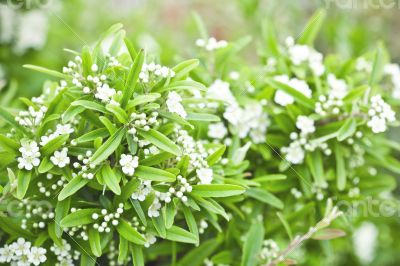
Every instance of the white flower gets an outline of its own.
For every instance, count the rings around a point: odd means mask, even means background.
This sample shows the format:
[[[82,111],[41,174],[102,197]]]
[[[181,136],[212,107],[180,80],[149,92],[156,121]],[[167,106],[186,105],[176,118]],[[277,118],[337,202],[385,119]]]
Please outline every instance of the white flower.
[[[300,65],[304,63],[307,63],[316,76],[321,76],[325,71],[325,67],[323,64],[323,55],[307,45],[303,45],[295,44],[293,38],[289,37],[286,41],[288,47],[288,51],[289,57],[291,61],[294,65]]]
[[[290,143],[289,147],[284,147],[283,146],[282,151],[285,155],[286,160],[291,163],[294,164],[302,164],[304,160],[305,156],[305,154],[304,150],[301,145],[298,141],[297,141]]]
[[[331,98],[336,99],[342,99],[346,96],[347,92],[347,85],[345,81],[340,79],[337,79],[335,75],[331,74],[329,74],[328,77],[328,84],[330,88],[329,95]]]
[[[196,170],[196,173],[200,181],[199,183],[202,184],[211,184],[211,183],[213,179],[213,173],[212,169],[208,168],[201,168]]]
[[[151,185],[151,181],[145,180],[147,181],[142,181],[138,188],[137,189],[133,194],[132,192],[131,198],[135,200],[143,201],[145,200],[147,195],[152,191]]]
[[[226,47],[228,45],[227,41],[223,40],[218,41],[213,37],[212,37],[207,40],[201,39],[196,40],[196,45],[200,47],[204,47],[207,51],[214,51],[214,50]]]
[[[208,135],[210,138],[217,139],[223,139],[227,134],[227,130],[224,124],[225,123],[220,122],[218,123],[209,124],[208,129]]]
[[[160,215],[159,210],[161,208],[161,204],[157,198],[155,198],[153,202],[150,206],[148,210],[148,215],[150,218],[153,217],[158,217]]]
[[[314,120],[306,116],[299,116],[297,117],[296,126],[299,130],[300,129],[302,134],[309,134],[315,132]]]
[[[33,247],[32,246],[31,251],[28,257],[30,262],[34,264],[35,265],[39,265],[40,263],[44,263],[46,260],[47,259],[45,255],[46,254],[46,250],[43,248]]]
[[[55,165],[61,168],[62,168],[69,164],[70,163],[70,159],[68,156],[68,149],[66,148],[64,148],[60,151],[55,151],[53,155],[53,156],[50,157],[51,162]]]
[[[289,79],[288,75],[284,75],[280,76],[276,76],[274,79],[289,86],[305,95],[306,97],[311,98],[312,94],[312,92],[308,85],[305,81],[295,78]],[[277,90],[275,94],[274,101],[278,104],[284,106],[294,103],[294,98],[290,95],[283,91],[279,90]]]
[[[182,104],[181,105],[182,100],[181,96],[175,92],[173,91],[169,93],[168,96],[166,103],[168,110],[172,113],[176,113],[180,116],[184,118],[186,118],[187,114]]]
[[[112,88],[110,88],[108,84],[103,84],[101,87],[97,87],[97,92],[95,95],[95,97],[99,99],[103,102],[110,102],[112,98],[116,93],[116,90]]]
[[[7,245],[6,245],[2,248],[0,248],[0,263],[10,262],[14,257],[14,251]]]
[[[355,250],[356,255],[358,256],[363,264],[370,264],[373,260],[375,256],[376,242],[379,234],[378,230],[375,225],[371,223],[365,222],[354,232],[353,239],[353,243]]]
[[[388,122],[394,122],[396,118],[395,113],[389,105],[382,99],[381,95],[376,95],[371,98],[371,104],[370,108],[368,112],[370,119],[367,123],[368,127],[370,127],[373,132],[376,133],[380,133],[386,131]]]
[[[373,116],[367,123],[368,127],[370,127],[373,132],[376,133],[380,133],[385,132],[387,128],[385,119],[381,118],[380,118],[377,116]]]
[[[149,247],[156,242],[156,237],[154,235],[147,233],[145,236],[146,243],[143,245],[147,248]]]
[[[17,256],[28,255],[30,252],[31,243],[30,242],[26,242],[24,238],[18,238],[18,240],[16,242],[12,243],[10,247],[14,252]]]
[[[133,157],[132,155],[122,154],[119,163],[121,164],[123,173],[129,176],[131,176],[134,174],[135,170],[138,166],[138,157],[136,156]]]
[[[17,160],[19,162],[18,167],[20,169],[32,170],[34,166],[38,166],[40,163],[40,158],[39,160],[40,155],[39,148],[36,142],[28,140],[29,141],[23,141],[21,142],[21,146],[19,150],[21,153],[22,157],[18,157]]]
[[[59,135],[70,134],[74,132],[74,130],[71,125],[72,124],[68,124],[60,125],[62,124],[57,124],[55,133],[57,133]]]
[[[229,104],[237,104],[236,100],[231,91],[229,83],[223,81],[219,79],[216,79],[213,84],[211,84],[206,93],[206,97],[210,99],[218,100],[223,101]]]

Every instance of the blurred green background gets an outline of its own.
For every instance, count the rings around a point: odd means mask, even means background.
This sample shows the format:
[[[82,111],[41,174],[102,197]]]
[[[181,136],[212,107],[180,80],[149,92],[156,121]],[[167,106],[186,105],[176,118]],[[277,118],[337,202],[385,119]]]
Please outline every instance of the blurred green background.
[[[136,45],[159,57],[163,64],[174,64],[177,54],[184,58],[195,57],[195,42],[199,35],[193,19],[193,12],[198,13],[203,19],[211,35],[217,38],[232,41],[249,34],[255,39],[261,39],[261,22],[267,20],[273,24],[279,37],[282,41],[288,36],[298,36],[311,15],[317,8],[327,8],[328,17],[317,40],[317,50],[328,54],[334,52],[344,57],[358,56],[374,48],[380,39],[385,43],[392,56],[392,62],[400,62],[400,52],[397,39],[400,34],[400,2],[393,0],[393,8],[377,7],[373,3],[382,3],[382,0],[347,0],[347,2],[359,3],[368,2],[369,6],[358,5],[348,6],[345,0],[183,0],[73,0],[66,1],[55,0],[0,0],[0,106],[18,107],[18,96],[31,97],[40,94],[43,82],[50,77],[23,68],[22,64],[32,64],[54,69],[61,70],[71,56],[62,49],[80,50],[83,45],[92,44],[110,25],[120,22],[124,24],[127,35]],[[391,219],[381,218],[374,221],[379,230],[378,243],[371,262],[361,261],[353,252],[364,247],[354,247],[351,236],[345,240],[333,241],[334,248],[328,246],[324,247],[332,252],[307,254],[315,257],[316,265],[310,258],[305,261],[317,266],[321,256],[329,255],[325,261],[329,265],[399,265],[400,235],[399,228],[400,218]],[[243,53],[246,59],[250,62],[257,60],[257,47],[254,40]],[[356,242],[374,241],[374,229],[364,224],[364,230]]]

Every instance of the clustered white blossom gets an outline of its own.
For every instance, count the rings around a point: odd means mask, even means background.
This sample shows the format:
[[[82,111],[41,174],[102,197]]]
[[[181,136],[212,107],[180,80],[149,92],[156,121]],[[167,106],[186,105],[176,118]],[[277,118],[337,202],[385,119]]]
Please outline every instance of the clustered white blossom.
[[[153,112],[148,117],[146,113],[132,113],[130,117],[131,118],[130,125],[130,129],[127,131],[134,136],[134,140],[137,141],[140,139],[136,137],[137,129],[144,129],[142,130],[146,131],[150,130],[153,127],[159,125],[159,121],[157,120],[158,116],[158,112]]]
[[[68,148],[63,148],[62,150],[53,152],[55,153],[50,158],[51,162],[55,165],[61,168],[65,167],[66,166],[70,163],[70,159],[68,156]]]
[[[54,265],[57,266],[73,266],[76,264],[73,262],[79,260],[80,255],[81,255],[79,251],[73,250],[72,249],[71,245],[64,239],[62,239],[62,244],[63,245],[59,246],[55,244],[49,249],[56,255],[58,262]]]
[[[39,247],[32,246],[31,242],[26,241],[24,238],[18,238],[17,240],[9,245],[5,245],[4,247],[0,248],[0,263],[9,263],[9,265],[18,265],[24,266],[35,265],[39,265],[47,260],[46,253],[46,249]]]
[[[394,122],[396,118],[395,117],[395,113],[389,105],[383,100],[381,95],[376,95],[371,98],[371,104],[370,108],[368,112],[369,117],[369,121],[367,122],[368,128],[369,126],[374,133],[378,133],[385,132],[387,128],[387,123]]]
[[[183,154],[188,155],[190,159],[190,163],[189,165],[191,169],[196,169],[197,176],[200,183],[205,184],[209,184],[213,179],[213,172],[209,167],[206,159],[209,155],[200,141],[196,141],[190,136],[186,130],[180,129],[174,129],[177,136],[176,139],[177,144],[182,147]],[[179,156],[176,160],[180,160]]]
[[[323,150],[324,154],[328,156],[331,155],[332,151],[328,146],[328,144],[324,142],[309,140],[309,135],[315,132],[316,129],[314,124],[314,120],[309,117],[305,116],[298,116],[296,123],[296,127],[300,130],[300,135],[296,132],[292,132],[290,135],[291,142],[288,147],[283,147],[281,150],[284,155],[285,153],[285,159],[289,162],[293,164],[301,164],[304,162],[306,151],[314,151],[317,147]]]
[[[137,189],[133,194],[132,192],[131,198],[135,200],[143,201],[146,199],[147,195],[151,193],[152,191],[151,181],[147,180],[140,180],[140,184]]]
[[[263,246],[259,255],[261,260],[265,262],[269,262],[278,257],[279,251],[280,250],[279,247],[275,241],[271,239],[269,239],[263,241]]]
[[[289,78],[289,76],[285,75],[279,75],[281,76],[276,76],[273,78],[277,81],[287,85],[291,87],[301,93],[305,96],[309,98],[311,98],[312,94],[312,92],[308,85],[305,81],[297,79],[298,78]],[[290,95],[283,91],[279,90],[277,90],[275,94],[274,99],[275,103],[280,104],[278,105],[285,106],[294,103],[294,98]]]
[[[363,57],[361,57],[356,60],[356,69],[357,71],[369,73],[372,72],[373,65],[372,62],[371,62],[367,60]]]
[[[151,79],[154,78],[160,77],[163,78],[172,78],[175,76],[175,72],[171,69],[165,66],[152,62],[148,64],[144,63],[142,66],[142,69],[139,75],[139,79],[144,83],[148,83],[153,80]]]
[[[393,86],[392,95],[395,99],[400,99],[400,69],[399,65],[395,64],[386,64],[384,68],[384,74],[389,76],[391,78],[392,86]]]
[[[60,176],[62,177],[54,183],[49,187],[46,187],[42,182],[38,182],[37,185],[39,189],[39,192],[43,194],[47,197],[50,197],[52,193],[51,192],[51,191],[55,191],[59,188],[62,188],[66,186],[68,182],[64,176]],[[46,174],[46,179],[48,180],[52,180],[53,176],[53,174],[49,173]]]
[[[187,114],[181,102],[182,102],[182,100],[181,96],[177,93],[173,91],[169,93],[168,96],[166,103],[167,107],[169,112],[178,114],[180,116],[183,118],[187,118]]]
[[[207,40],[202,39],[198,39],[196,40],[196,44],[197,46],[205,49],[208,51],[213,51],[218,49],[225,48],[228,44],[228,42],[224,40],[220,40],[218,41],[213,37],[212,37]]]
[[[20,210],[24,209],[24,216],[21,220],[21,228],[25,230],[29,228],[38,229],[44,229],[48,223],[48,222],[53,220],[55,216],[55,212],[51,211],[52,207],[49,202],[39,201],[31,201],[24,199],[17,205]]]
[[[74,129],[71,124],[67,123],[68,124],[57,124],[56,126],[56,130],[52,133],[46,136],[41,136],[41,138],[40,145],[43,146],[47,144],[48,142],[61,135],[68,134],[70,134],[74,132]]]
[[[265,102],[248,104],[243,107],[239,105],[231,91],[229,83],[217,79],[208,89],[206,95],[207,99],[222,101],[226,106],[223,116],[230,124],[233,131],[241,138],[250,137],[254,143],[260,143],[264,142],[267,129],[270,122],[268,116],[263,109]],[[211,138],[222,139],[228,133],[223,123],[217,123],[215,124],[210,124],[208,134]],[[217,103],[214,107],[218,107]]]
[[[111,227],[110,229],[109,224],[110,222],[113,226],[117,226],[119,223],[119,219],[123,213],[124,211],[124,206],[121,202],[118,206],[117,210],[113,213],[108,213],[107,209],[102,209],[100,214],[96,213],[92,213],[92,219],[99,222],[97,222],[93,224],[93,228],[97,230],[101,233],[105,232],[108,233],[111,231]],[[102,221],[98,220],[102,218]]]
[[[73,163],[73,167],[76,169],[81,169],[77,172],[79,173],[73,173],[73,177],[81,175],[84,178],[91,180],[94,178],[94,173],[90,172],[96,167],[95,165],[90,163],[90,159],[92,155],[92,151],[91,150],[87,150],[85,155],[81,155],[81,154],[77,156],[78,161],[77,161]]]
[[[17,157],[18,164],[18,168],[21,169],[32,170],[34,166],[35,167],[39,166],[40,162],[40,155],[39,148],[36,142],[32,140],[22,140],[21,143],[21,147],[18,149],[21,153],[21,157]]]
[[[140,159],[136,156],[133,156],[129,154],[122,154],[119,162],[122,168],[122,170],[124,174],[129,176],[133,176],[134,173],[136,168],[139,166],[138,159]]]
[[[202,234],[203,234],[208,227],[208,224],[206,220],[205,219],[201,219],[199,223],[199,233]]]
[[[18,116],[15,117],[15,120],[21,125],[33,131],[40,124],[44,117],[48,107],[42,106],[37,110],[35,110],[35,108],[31,106],[29,106],[28,111],[20,111]]]
[[[303,64],[307,64],[307,65],[312,71],[316,76],[322,76],[325,72],[325,67],[323,63],[323,55],[314,49],[309,46],[305,45],[295,44],[293,37],[288,37],[286,40],[287,50],[288,48],[288,54],[289,58],[294,65],[298,66]]]

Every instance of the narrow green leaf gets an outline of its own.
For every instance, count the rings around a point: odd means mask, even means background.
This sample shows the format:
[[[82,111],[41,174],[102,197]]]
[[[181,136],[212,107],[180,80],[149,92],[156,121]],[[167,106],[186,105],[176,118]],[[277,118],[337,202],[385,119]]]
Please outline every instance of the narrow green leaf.
[[[30,65],[31,64],[26,64],[22,67],[29,69],[37,71],[45,74],[59,78],[66,80],[68,80],[72,79],[71,76],[58,72],[59,71],[50,70],[46,68],[38,66]]]
[[[145,266],[144,261],[143,251],[141,246],[136,245],[132,245],[132,255],[133,265],[136,266]]]
[[[195,235],[181,228],[176,226],[172,226],[171,228],[167,230],[166,240],[167,239],[173,241],[185,243],[195,244],[197,243],[197,239]]]
[[[74,194],[88,183],[90,181],[87,179],[85,179],[80,176],[76,176],[63,188],[58,196],[58,200],[61,201]]]
[[[191,194],[202,197],[228,197],[242,194],[245,192],[245,188],[242,187],[237,185],[223,184],[212,184],[208,185],[202,184],[204,185],[196,185],[192,186],[193,190],[192,190]]]
[[[278,198],[269,192],[265,190],[257,188],[251,188],[247,190],[246,190],[245,194],[250,197],[260,201],[277,208],[279,209],[283,209],[284,205],[282,201]]]
[[[122,99],[121,102],[121,108],[125,108],[129,100],[131,99],[135,89],[142,67],[144,60],[144,51],[140,50],[135,59],[132,66],[127,79],[123,93]]]
[[[7,111],[7,110],[0,106],[0,118],[4,119],[4,121],[11,125],[11,126],[17,130],[26,134],[27,132],[25,128],[21,126],[17,121],[16,123],[15,117]]]
[[[190,121],[197,121],[214,122],[219,122],[220,120],[220,118],[218,116],[210,114],[204,113],[190,113],[190,111],[187,115],[186,119]]]
[[[322,9],[320,9],[312,16],[305,28],[300,35],[298,39],[298,43],[301,44],[305,44],[311,46],[312,46],[319,31],[323,23],[326,16],[326,11]]]
[[[218,162],[221,158],[225,152],[226,148],[226,146],[224,145],[219,148],[212,154],[208,156],[206,160],[207,160],[208,165],[211,166]]]
[[[106,107],[106,109],[112,113],[113,113],[120,123],[125,124],[128,122],[128,116],[124,110],[120,107],[112,104],[108,104]]]
[[[103,113],[108,113],[107,109],[102,105],[92,101],[84,100],[78,100],[71,103],[71,106],[81,106],[85,108],[86,109],[88,109],[96,111]]]
[[[1,147],[5,150],[9,152],[17,154],[19,153],[19,149],[21,145],[17,142],[5,136],[0,134],[0,147]]]
[[[88,234],[89,240],[89,244],[92,252],[94,256],[99,257],[102,255],[102,250],[100,242],[100,232],[92,227],[90,227],[89,230]]]
[[[108,130],[105,128],[99,128],[85,134],[74,140],[78,143],[88,142],[93,141],[98,138],[104,138],[109,136],[110,135]]]
[[[203,84],[192,80],[181,80],[183,81],[178,81],[172,82],[167,86],[158,88],[153,91],[155,92],[159,92],[159,93],[167,91],[190,90],[188,91],[193,90],[197,91],[198,90],[202,91],[206,91],[207,89]]]
[[[320,151],[317,150],[307,155],[306,161],[312,175],[313,176],[316,183],[321,186],[325,183],[324,169],[323,166],[323,159]]]
[[[145,238],[132,227],[129,223],[124,220],[120,219],[120,221],[117,227],[117,231],[121,235],[119,236],[124,238],[130,242],[140,245],[144,245],[146,242]]]
[[[121,189],[119,185],[119,179],[115,173],[113,169],[111,169],[110,165],[107,164],[102,167],[101,172],[102,177],[107,187],[117,195],[120,195],[121,193]]]
[[[44,156],[48,156],[53,154],[53,152],[60,148],[63,144],[64,145],[67,140],[68,140],[69,136],[68,134],[66,134],[58,136],[51,140],[47,143],[41,148],[41,155]]]
[[[253,223],[248,232],[246,236],[245,242],[243,246],[242,258],[241,262],[241,266],[254,266],[258,265],[258,254],[260,254],[264,237],[264,229],[262,223],[257,221]]]
[[[211,239],[202,243],[199,247],[192,249],[187,253],[185,255],[178,263],[178,266],[188,266],[186,265],[195,266],[199,266],[204,265],[204,261],[205,259],[210,257],[219,246],[220,242],[216,240],[218,239]]]
[[[93,221],[92,216],[94,213],[100,214],[101,213],[101,209],[90,208],[88,209],[81,209],[69,214],[62,219],[60,223],[61,227],[65,228],[79,226],[94,223],[94,219]]]
[[[171,140],[163,134],[155,130],[151,129],[147,131],[141,130],[139,130],[139,134],[144,138],[151,143],[164,151],[171,153],[175,155],[180,156],[182,152],[180,148]]]
[[[62,201],[58,201],[56,206],[55,213],[55,232],[58,238],[61,238],[63,231],[60,225],[61,221],[68,213],[70,209],[70,204],[71,198],[68,198]]]
[[[174,80],[178,80],[185,76],[191,71],[196,68],[199,64],[199,60],[197,59],[191,59],[180,63],[173,68],[173,70],[175,73],[175,75]]]
[[[27,191],[31,180],[31,176],[32,172],[30,171],[19,170],[17,177],[18,183],[16,195],[18,199],[23,199]]]
[[[119,146],[126,132],[126,128],[120,128],[94,153],[90,160],[91,162],[92,163],[96,165],[108,158]]]
[[[355,119],[354,118],[350,118],[346,120],[346,121],[343,125],[339,130],[337,134],[337,139],[340,141],[342,141],[352,136],[356,131],[357,127],[357,123]]]
[[[38,168],[38,172],[41,173],[45,173],[51,170],[54,166],[50,160],[49,157],[43,157],[43,158]]]
[[[338,143],[336,143],[335,148],[336,169],[337,183],[338,188],[341,192],[342,191],[345,189],[346,185],[346,179],[347,177],[345,165],[345,161],[342,150]]]
[[[283,91],[290,95],[300,104],[305,107],[309,109],[314,109],[314,104],[313,100],[309,98],[302,93],[291,87],[285,84],[275,80],[271,79],[267,79],[267,83],[272,87]]]
[[[156,168],[144,166],[138,166],[135,171],[134,175],[142,179],[147,180],[163,182],[173,182],[176,180],[176,176],[173,174],[167,171]]]

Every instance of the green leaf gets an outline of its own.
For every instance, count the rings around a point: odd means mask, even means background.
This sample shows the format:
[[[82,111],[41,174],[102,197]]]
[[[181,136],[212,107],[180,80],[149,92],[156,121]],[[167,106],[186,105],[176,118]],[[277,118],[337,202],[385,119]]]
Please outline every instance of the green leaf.
[[[203,184],[204,185],[193,185],[192,187],[193,189],[191,193],[192,194],[196,196],[205,197],[228,197],[242,194],[245,192],[245,188],[242,187],[237,185],[223,184],[211,184],[207,185]]]
[[[133,62],[134,60],[137,55],[137,53],[135,49],[133,44],[132,43],[129,39],[125,37],[124,40],[125,45],[127,49],[132,60]]]
[[[253,181],[257,182],[258,183],[270,182],[272,181],[285,180],[287,178],[286,175],[280,174],[269,174],[271,175],[266,175],[254,178]]]
[[[116,126],[106,117],[105,116],[101,116],[100,118],[99,116],[99,119],[102,123],[107,129],[112,136],[117,130]]]
[[[117,227],[117,230],[120,236],[124,238],[130,242],[140,245],[144,245],[146,242],[145,238],[132,227],[129,223],[124,220],[120,219],[119,223]]]
[[[167,171],[156,168],[145,166],[138,166],[135,171],[134,175],[142,179],[147,180],[162,182],[173,182],[176,180],[176,176],[173,174]]]
[[[207,159],[206,159],[209,166],[212,166],[219,161],[225,152],[226,148],[226,146],[224,145],[219,148],[212,154],[207,157]]]
[[[166,236],[166,229],[165,224],[162,217],[160,216],[159,216],[151,219],[154,227],[161,238],[165,238]]]
[[[123,263],[126,259],[128,255],[129,249],[129,242],[125,239],[121,237],[119,239],[119,247],[118,262]]]
[[[367,83],[371,86],[372,86],[378,83],[381,78],[383,74],[384,62],[384,51],[383,44],[381,43],[379,43],[376,53],[375,58],[373,63],[373,67],[372,72],[370,76],[369,83]]]
[[[50,160],[49,157],[43,157],[43,158],[38,168],[38,172],[41,173],[45,173],[51,170],[54,166]]]
[[[102,255],[102,250],[100,240],[100,236],[99,231],[95,229],[92,227],[90,227],[89,230],[88,234],[89,240],[89,244],[92,252],[94,256],[99,257]]]
[[[132,179],[129,181],[122,187],[120,196],[116,197],[116,202],[121,203],[122,203],[126,202],[137,189],[139,187],[140,183],[141,182],[137,179]]]
[[[185,243],[195,244],[199,241],[197,241],[197,237],[193,234],[181,228],[176,226],[172,226],[171,228],[167,230],[166,240],[167,239],[173,241]]]
[[[135,59],[132,66],[127,79],[123,93],[122,99],[121,102],[121,108],[125,108],[128,102],[132,97],[141,71],[144,60],[144,51],[140,50]]]
[[[283,209],[284,205],[282,201],[278,198],[269,192],[265,190],[257,188],[251,188],[247,190],[246,190],[245,194],[250,197],[260,201],[277,208],[279,209]]]
[[[199,246],[190,250],[189,252],[185,254],[185,256],[179,261],[178,266],[188,266],[186,265],[195,266],[199,266],[204,265],[204,261],[205,259],[210,257],[216,250],[219,247],[220,243],[217,239],[211,239],[204,242]]]
[[[78,143],[88,142],[93,141],[98,138],[104,138],[109,136],[110,135],[108,130],[105,128],[99,128],[85,134],[74,140]]]
[[[5,150],[9,152],[17,154],[19,153],[19,149],[21,145],[17,142],[5,136],[0,134],[0,147],[1,147]]]
[[[43,67],[31,65],[30,64],[26,64],[22,67],[29,69],[37,71],[45,74],[59,78],[66,80],[68,80],[72,79],[71,76],[61,73],[57,71],[51,70]]]
[[[126,128],[120,128],[94,153],[90,160],[91,162],[92,163],[96,165],[108,158],[119,146],[126,132]]]
[[[323,23],[326,16],[326,11],[322,9],[320,9],[312,16],[305,28],[300,35],[298,39],[298,43],[301,44],[305,44],[311,46],[312,46],[319,31]]]
[[[120,107],[112,104],[108,104],[106,107],[106,109],[112,113],[113,113],[120,123],[125,124],[128,122],[128,116],[124,110]]]
[[[299,104],[309,109],[314,109],[314,104],[313,100],[309,98],[302,93],[291,87],[285,84],[275,80],[271,79],[267,79],[267,83],[272,87],[276,89],[281,90],[292,96]]]
[[[188,113],[186,119],[190,121],[200,121],[213,122],[217,122],[221,121],[219,117],[215,115],[204,113]]]
[[[47,143],[41,148],[41,155],[43,156],[47,156],[52,155],[54,151],[58,150],[61,146],[65,144],[69,137],[69,135],[67,134],[62,135],[58,136],[51,140]]]
[[[174,155],[170,153],[166,152],[160,152],[160,153],[147,157],[147,158],[140,161],[139,160],[139,165],[144,166],[150,166],[157,165],[173,157],[174,157]]]
[[[62,219],[60,223],[61,227],[65,228],[78,226],[90,224],[96,222],[92,219],[92,215],[95,213],[99,214],[101,213],[101,209],[91,208],[87,208],[89,209],[81,209],[69,214]]]
[[[0,118],[4,119],[4,121],[11,125],[11,126],[17,130],[26,134],[27,132],[25,128],[21,126],[17,121],[16,123],[15,117],[7,111],[7,110],[0,106]]]
[[[31,180],[31,176],[32,172],[30,171],[19,170],[17,177],[18,183],[17,189],[16,196],[18,199],[23,199],[27,191]]]
[[[277,212],[277,215],[279,219],[283,225],[291,241],[293,239],[292,232],[290,227],[287,221],[283,215],[279,212]]]
[[[323,166],[323,159],[320,151],[318,150],[317,150],[307,155],[306,161],[312,175],[313,176],[316,183],[321,186],[325,183],[324,169]]]
[[[62,201],[57,201],[57,203],[55,211],[55,232],[57,237],[60,238],[62,237],[63,231],[60,225],[61,221],[68,213],[70,209],[70,204],[71,198],[68,198]]]
[[[167,91],[187,90],[193,90],[197,91],[198,90],[202,91],[206,91],[207,89],[203,84],[192,80],[181,80],[183,81],[178,81],[172,82],[167,86],[158,88],[153,91],[155,92],[159,92],[159,93]]]
[[[135,96],[134,99],[129,101],[126,107],[128,110],[139,105],[156,101],[158,99],[161,97],[161,94],[157,93],[148,93],[150,94],[142,95]]]
[[[186,76],[191,71],[196,68],[199,64],[199,60],[197,59],[191,59],[180,63],[173,68],[173,70],[175,73],[175,75],[174,80],[181,79],[181,78]]]
[[[346,185],[346,177],[347,179],[346,171],[345,162],[342,150],[338,143],[336,143],[335,148],[336,169],[337,183],[338,188],[341,192],[342,191],[345,189]]]
[[[92,101],[84,100],[78,100],[71,103],[71,106],[80,106],[86,108],[84,109],[88,109],[96,111],[103,113],[108,113],[107,109],[102,105]]]
[[[185,219],[189,229],[192,234],[196,237],[198,243],[199,239],[199,232],[196,220],[191,210],[187,206],[183,205],[182,206],[182,207]]]
[[[260,254],[264,237],[264,229],[262,223],[257,221],[253,223],[248,232],[246,236],[245,242],[243,246],[242,258],[241,262],[241,266],[254,266],[258,265],[258,254]]]
[[[85,109],[83,106],[74,106],[70,105],[67,109],[62,115],[62,121],[64,124],[67,123],[76,116],[86,110]]]
[[[107,187],[117,195],[120,195],[121,193],[121,189],[119,185],[120,178],[119,180],[118,176],[115,174],[115,170],[111,169],[110,165],[107,164],[102,167],[101,172],[102,177]]]
[[[145,266],[144,261],[143,251],[141,246],[133,245],[132,246],[132,255],[133,265],[136,266]]]
[[[76,176],[63,188],[58,196],[58,200],[61,201],[74,194],[88,183],[90,181],[87,179],[85,179],[80,176]]]
[[[91,68],[93,64],[93,63],[91,55],[90,48],[89,47],[85,45],[82,50],[82,60],[83,72],[83,76],[86,77],[92,73]]]
[[[340,141],[342,141],[352,136],[356,131],[357,127],[357,123],[355,119],[354,118],[350,118],[346,120],[346,121],[343,125],[339,130],[337,135],[337,139]]]
[[[147,131],[141,130],[139,130],[139,134],[144,138],[151,143],[164,151],[171,153],[177,156],[181,156],[181,149],[171,140],[163,134],[155,130],[151,129]]]

